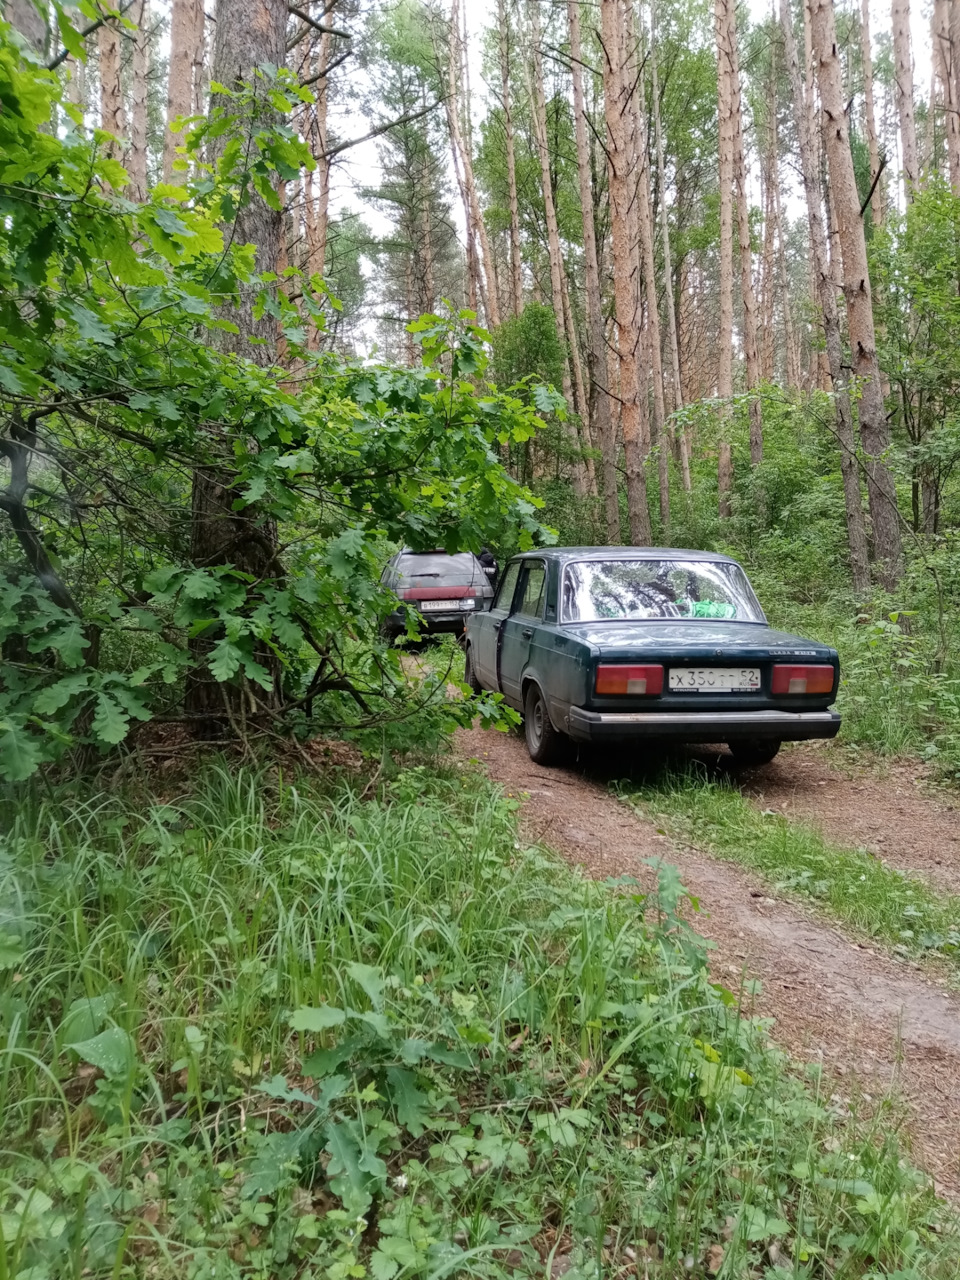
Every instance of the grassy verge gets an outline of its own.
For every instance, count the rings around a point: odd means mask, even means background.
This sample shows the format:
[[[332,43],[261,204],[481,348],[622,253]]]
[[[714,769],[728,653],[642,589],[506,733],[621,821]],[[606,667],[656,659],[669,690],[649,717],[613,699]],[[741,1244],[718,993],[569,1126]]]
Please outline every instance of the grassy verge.
[[[655,912],[635,889],[587,883],[539,850],[517,846],[513,807],[481,778],[411,768],[382,786],[376,798],[222,768],[210,770],[183,801],[27,800],[9,820],[0,864],[0,1277],[298,1278],[567,1276],[722,1277],[935,1280],[955,1275],[960,1238],[889,1136],[833,1109],[737,1011],[735,998],[709,982],[702,943],[680,920],[683,888],[666,872]]]
[[[622,785],[621,797],[666,820],[677,834],[719,856],[758,871],[778,889],[814,899],[839,921],[901,952],[917,956],[937,955],[960,967],[960,898],[937,892],[918,879],[911,878],[864,851],[844,849],[830,844],[812,827],[771,812],[758,810],[730,782],[706,780],[695,765],[687,771],[665,774],[651,785]]]

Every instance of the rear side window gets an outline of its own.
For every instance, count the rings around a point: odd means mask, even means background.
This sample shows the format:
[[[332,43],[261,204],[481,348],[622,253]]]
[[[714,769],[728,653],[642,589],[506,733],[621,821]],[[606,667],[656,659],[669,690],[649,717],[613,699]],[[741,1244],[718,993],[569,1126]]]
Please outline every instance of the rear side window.
[[[501,581],[497,595],[492,607],[496,609],[510,609],[517,583],[522,562],[517,561],[509,564]]]
[[[544,565],[538,561],[528,566],[523,595],[517,613],[533,618],[540,618],[542,611],[542,603],[546,577]]]

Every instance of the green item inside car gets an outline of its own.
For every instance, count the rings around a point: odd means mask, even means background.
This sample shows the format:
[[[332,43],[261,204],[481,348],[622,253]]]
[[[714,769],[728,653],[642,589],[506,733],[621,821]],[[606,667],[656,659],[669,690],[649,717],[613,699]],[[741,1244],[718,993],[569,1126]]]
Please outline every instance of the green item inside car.
[[[687,605],[690,610],[689,616],[695,618],[718,619],[734,619],[737,613],[736,606],[728,602],[719,602],[703,600],[693,601],[686,600],[678,602]]]

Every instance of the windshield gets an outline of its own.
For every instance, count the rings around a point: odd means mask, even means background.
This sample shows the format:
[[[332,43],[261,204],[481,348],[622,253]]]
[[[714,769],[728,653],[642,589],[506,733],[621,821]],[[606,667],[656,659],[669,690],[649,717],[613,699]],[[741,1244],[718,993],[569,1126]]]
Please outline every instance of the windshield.
[[[761,608],[742,569],[731,563],[692,560],[660,560],[631,559],[586,561],[569,564],[565,570],[563,586],[563,621],[702,619],[725,619],[761,623],[765,621]]]

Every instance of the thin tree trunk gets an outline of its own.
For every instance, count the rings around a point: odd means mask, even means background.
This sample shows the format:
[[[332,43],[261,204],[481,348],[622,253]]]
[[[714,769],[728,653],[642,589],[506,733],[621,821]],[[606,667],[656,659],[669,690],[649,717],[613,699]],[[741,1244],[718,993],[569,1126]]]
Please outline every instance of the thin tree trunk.
[[[253,503],[237,509],[237,496],[229,472],[213,465],[198,470],[194,476],[190,558],[203,567],[230,565],[255,581],[278,577],[276,524]],[[286,55],[287,6],[285,0],[218,0],[213,55],[213,78],[231,88],[247,84],[262,90],[253,79],[255,69],[266,64],[283,66]],[[248,710],[258,716],[280,705],[279,668],[267,645],[258,646],[257,659],[275,678],[271,692],[258,686],[217,684],[205,666],[212,640],[202,636],[191,645],[197,666],[187,685],[187,711],[210,730],[226,716],[232,724],[242,723]],[[241,287],[240,303],[226,310],[238,333],[216,332],[222,346],[267,367],[273,363],[277,346],[277,324],[271,314],[258,314],[258,287]],[[259,195],[255,194],[238,210],[233,228],[233,242],[255,246],[257,272],[276,272],[282,257],[282,214],[269,208]]]
[[[593,443],[590,426],[589,405],[584,381],[578,336],[574,320],[570,297],[568,275],[562,263],[561,283],[565,329],[566,329],[574,398],[579,423],[577,434],[582,457],[582,480],[586,492],[593,499],[599,497],[594,460],[592,455]]]
[[[952,44],[951,29],[951,11],[956,8],[957,0],[935,0],[934,13],[933,46],[935,76],[938,83],[938,98],[944,118],[944,129],[951,185],[955,194],[960,194],[960,111],[958,107],[956,80],[954,73],[954,60],[957,53]]]
[[[125,136],[126,128],[121,79],[120,37],[115,20],[104,23],[97,31],[100,69],[101,96],[100,103],[100,127],[120,140]],[[108,154],[119,160],[123,149],[119,142],[111,142],[108,146]]]
[[[548,140],[539,17],[539,0],[530,0],[529,9],[531,29],[532,61],[532,82],[530,86],[530,97],[533,114],[534,138],[540,164],[551,286],[551,300],[558,335],[565,348],[565,382],[570,383],[569,370],[572,366],[572,348],[575,337],[566,324],[563,294],[563,262],[553,189]],[[575,462],[573,478],[575,491],[581,497],[587,492],[587,475],[582,456]],[[574,409],[583,414],[585,406],[574,403]],[[577,444],[576,434],[571,432],[571,444]]]
[[[164,182],[174,182],[174,168],[177,157],[177,148],[183,145],[184,136],[182,131],[174,132],[172,126],[175,120],[193,114],[196,109],[196,67],[202,60],[204,12],[202,0],[173,0],[171,10],[170,33],[170,47],[166,120],[167,127],[164,142],[163,168]]]
[[[616,465],[616,441],[609,397],[603,310],[593,202],[594,196],[582,68],[582,55],[578,0],[568,0],[567,8],[573,89],[574,118],[580,201],[583,226],[586,317],[588,338],[587,355],[590,417],[594,439],[598,438],[601,447],[605,522],[608,538],[613,545],[620,541],[620,519]]]
[[[638,226],[644,295],[647,307],[647,324],[649,328],[650,370],[652,381],[652,423],[650,431],[651,444],[657,448],[660,523],[666,540],[670,524],[669,449],[666,437],[666,413],[662,359],[662,342],[657,295],[649,143],[647,128],[645,82],[642,61],[636,66],[636,56],[631,62],[631,80],[636,85],[635,104],[637,171],[636,169]],[[628,0],[629,23],[627,29],[631,34],[635,27],[632,0]]]
[[[658,172],[660,181],[661,244],[662,250],[664,290],[670,351],[673,388],[673,411],[679,411],[683,405],[683,397],[678,326],[675,302],[669,216],[666,199],[666,168],[660,108],[660,93],[657,52],[656,15],[656,0],[650,0],[651,36],[649,59],[651,74],[652,109]],[[683,489],[689,493],[692,486],[690,471],[688,442],[684,428],[677,429],[677,440]]]
[[[126,194],[129,199],[139,202],[146,200],[148,191],[147,170],[147,152],[148,42],[150,15],[148,0],[138,0],[133,11],[133,18],[136,24],[132,62],[131,91],[131,115],[130,146],[127,159],[128,185]]]
[[[842,339],[835,281],[832,276],[822,211],[819,167],[814,138],[810,131],[806,97],[799,70],[789,0],[780,0],[780,16],[784,39],[786,67],[793,97],[795,118],[800,122],[799,134],[800,156],[807,212],[814,282],[820,307],[836,411],[836,433],[840,449],[848,541],[854,590],[860,596],[870,589],[867,534],[861,495],[852,410],[844,368]]]
[[[864,87],[864,106],[871,174],[871,183],[880,172],[880,154],[875,111],[872,52],[869,15],[870,0],[861,0],[860,37]],[[884,215],[883,184],[882,178],[877,184],[870,205],[872,222],[875,227],[882,226]]]
[[[761,340],[760,345],[760,371],[763,381],[771,382],[775,374],[775,344],[774,309],[776,257],[774,199],[775,188],[777,183],[776,160],[771,140],[772,130],[770,119],[765,122],[766,137],[764,150],[761,160],[761,194],[763,210],[763,247],[761,260],[760,317]]]
[[[910,27],[910,11],[909,0],[892,0],[893,38],[897,103],[900,127],[902,165],[905,195],[908,203],[912,200],[919,181],[919,171],[916,128],[914,110],[914,82]]]
[[[901,539],[894,478],[884,455],[891,442],[884,407],[880,371],[877,357],[869,271],[863,222],[851,154],[832,0],[811,0],[813,38],[817,59],[824,138],[834,198],[843,273],[852,366],[859,385],[859,425],[866,466],[868,495],[880,581],[890,591],[898,585],[902,569]]]
[[[332,37],[327,30],[320,34],[316,72],[319,76],[315,90],[316,164],[315,253],[310,272],[322,277],[325,273],[329,217],[330,161],[326,153],[329,149],[328,126],[328,108],[329,96],[327,72]],[[327,21],[332,21],[335,4],[333,0]]]
[[[719,514],[728,518],[732,513],[730,497],[733,486],[732,450],[729,435],[733,390],[733,225],[734,141],[732,67],[729,52],[729,35],[726,11],[728,0],[715,0],[714,17],[718,75],[719,182],[719,250],[720,256],[717,394],[720,401],[720,433],[718,461]]]
[[[749,214],[749,199],[744,141],[735,0],[726,0],[727,40],[726,53],[730,63],[730,82],[732,125],[734,181],[736,190],[743,324],[743,342],[747,392],[755,392],[760,382],[757,330],[757,310],[754,286]],[[748,408],[751,465],[756,466],[762,461],[763,445],[762,405],[758,396],[751,396]]]
[[[639,393],[636,347],[639,331],[635,282],[638,276],[636,220],[631,180],[631,156],[625,132],[625,117],[629,109],[630,86],[624,83],[624,59],[621,44],[621,13],[619,0],[600,0],[604,90],[615,309],[622,430],[626,468],[627,502],[631,542],[635,545],[649,545],[651,535],[641,439]]]
[[[473,170],[472,157],[461,128],[459,99],[463,64],[462,38],[460,32],[460,11],[459,0],[453,0],[449,32],[447,115],[453,146],[459,157],[462,175],[461,187],[470,227],[474,237],[479,240],[485,288],[486,318],[488,326],[495,329],[500,322],[495,265],[484,220],[481,212]]]
[[[511,90],[511,53],[510,46],[511,30],[504,0],[498,0],[499,53],[502,103],[504,115],[505,142],[510,220],[510,256],[511,308],[513,316],[519,316],[523,305],[522,276],[522,253],[520,235],[519,205],[516,170],[515,145]]]

